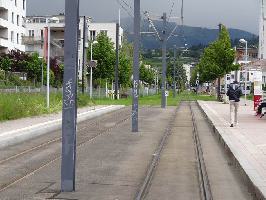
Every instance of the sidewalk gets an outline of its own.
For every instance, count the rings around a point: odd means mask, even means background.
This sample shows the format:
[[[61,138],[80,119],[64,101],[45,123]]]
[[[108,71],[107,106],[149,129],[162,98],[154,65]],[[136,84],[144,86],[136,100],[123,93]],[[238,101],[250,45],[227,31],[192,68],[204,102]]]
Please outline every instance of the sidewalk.
[[[200,106],[207,116],[210,122],[215,128],[216,132],[220,135],[220,137],[225,144],[229,149],[241,167],[251,183],[253,191],[259,198],[266,199],[266,117],[261,119],[254,115],[253,105],[253,101],[248,101],[248,105],[244,106],[243,100],[240,105],[239,116],[239,124],[237,127],[231,128],[229,122],[229,104],[225,104],[217,102],[208,102],[198,101]]]
[[[16,144],[41,135],[57,130],[61,128],[62,120],[62,113],[61,112],[57,113],[31,117],[14,120],[7,121],[3,122],[0,122],[0,148],[1,148]],[[80,108],[77,113],[78,121],[79,122],[95,117],[120,109],[125,106],[118,106],[120,105],[115,106],[111,105],[112,106],[96,106]]]

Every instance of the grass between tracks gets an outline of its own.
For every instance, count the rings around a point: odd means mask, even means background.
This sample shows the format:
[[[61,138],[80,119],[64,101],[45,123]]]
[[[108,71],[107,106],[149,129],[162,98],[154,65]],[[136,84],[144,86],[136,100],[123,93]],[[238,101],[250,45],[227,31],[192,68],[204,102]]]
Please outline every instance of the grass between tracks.
[[[45,94],[26,94],[24,93],[10,94],[0,93],[0,121],[11,120],[26,117],[36,116],[39,115],[60,112],[62,109],[62,96],[60,93],[56,94],[51,93],[50,98],[50,107],[49,111],[46,107],[46,98]],[[95,105],[124,105],[128,106],[132,104],[132,99],[130,98],[117,100],[103,99],[96,99],[90,100],[87,95],[78,94],[78,107],[90,106]],[[168,98],[167,105],[170,106],[176,106],[182,100],[207,100],[205,101],[215,100],[215,97],[203,95],[199,95],[188,93],[183,93],[178,95],[174,99],[171,93]],[[153,95],[155,96],[139,97],[139,105],[161,105],[161,95]]]

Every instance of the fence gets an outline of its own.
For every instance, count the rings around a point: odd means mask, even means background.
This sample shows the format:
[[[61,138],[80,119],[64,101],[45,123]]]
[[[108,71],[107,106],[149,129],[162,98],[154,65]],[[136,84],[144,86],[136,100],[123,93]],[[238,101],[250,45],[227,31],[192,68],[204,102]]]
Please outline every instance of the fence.
[[[114,90],[110,90],[105,88],[94,88],[92,92],[92,97],[95,98],[114,98]],[[139,96],[141,97],[155,95],[156,93],[156,89],[146,88],[140,88],[139,92]],[[120,90],[119,93],[119,97],[122,98],[131,97],[132,95],[132,89],[129,89],[125,90]],[[90,91],[88,90],[90,89],[86,90],[86,92],[89,96]],[[79,90],[80,92],[82,91],[80,90]]]
[[[16,86],[12,87],[0,88],[0,93],[38,93],[42,92],[45,93],[46,91],[46,87],[40,88],[38,88],[30,86]],[[93,88],[92,95],[93,98],[114,98],[114,90],[110,90],[105,88]],[[141,97],[155,95],[156,93],[156,89],[154,88],[149,88],[145,87],[143,88],[141,87],[139,91],[139,96]],[[119,91],[119,94],[120,98],[131,97],[132,95],[132,89],[126,89],[128,90],[123,90]],[[53,93],[58,92],[62,92],[62,88],[52,88],[51,86],[50,91],[51,92]],[[84,92],[88,95],[90,94],[89,88]],[[78,91],[81,92],[81,88],[79,88]]]
[[[0,88],[0,93],[35,93],[46,92],[46,88],[45,87],[41,88],[38,88],[30,86],[13,86],[15,87],[10,87]],[[51,86],[50,91],[51,92],[62,92],[62,88],[56,89],[58,88],[52,88]]]

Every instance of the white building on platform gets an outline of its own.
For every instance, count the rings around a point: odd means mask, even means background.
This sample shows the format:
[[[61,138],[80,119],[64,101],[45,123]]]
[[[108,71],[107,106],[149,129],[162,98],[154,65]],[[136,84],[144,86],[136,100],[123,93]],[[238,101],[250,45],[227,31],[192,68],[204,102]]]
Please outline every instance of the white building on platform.
[[[0,0],[0,53],[7,53],[9,50],[16,49],[23,51],[25,51],[25,47],[22,43],[22,39],[21,39],[25,32],[24,21],[24,19],[26,15],[26,0]]]

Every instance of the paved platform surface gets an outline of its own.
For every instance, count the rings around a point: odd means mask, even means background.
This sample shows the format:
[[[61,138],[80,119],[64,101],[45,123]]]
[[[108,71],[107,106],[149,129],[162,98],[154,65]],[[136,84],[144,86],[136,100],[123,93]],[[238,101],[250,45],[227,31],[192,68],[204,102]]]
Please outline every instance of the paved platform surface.
[[[252,183],[255,188],[255,192],[260,195],[264,198],[266,197],[266,117],[262,118],[256,117],[253,108],[253,104],[250,100],[245,107],[242,100],[239,111],[239,122],[238,126],[233,128],[229,127],[229,104],[225,104],[217,102],[208,102],[198,101],[199,104],[205,113],[220,135],[222,139],[226,144]]]
[[[60,167],[61,159],[57,157],[54,159],[54,152],[51,156],[52,161],[44,165],[33,172],[13,182],[12,184],[0,191],[0,199],[24,200],[47,199],[52,199],[107,200],[121,200],[134,199],[156,148],[176,108],[170,107],[164,110],[160,108],[148,108],[140,108],[140,133],[131,133],[131,120],[126,121],[108,132],[103,133],[89,140],[85,139],[94,135],[95,131],[104,127],[109,127],[114,125],[117,120],[122,114],[110,114],[108,120],[104,121],[97,122],[94,128],[86,128],[85,124],[90,122],[83,122],[83,126],[78,137],[79,142],[86,141],[78,146],[77,151],[76,193],[60,193]],[[26,155],[28,161],[22,169],[27,170],[38,164],[31,161],[38,156],[46,157],[47,154],[52,151],[60,153],[60,143],[55,144],[45,151],[36,152],[34,156]],[[130,120],[131,111],[127,108],[125,111]],[[0,171],[6,169],[8,165],[1,165]],[[20,168],[18,171],[14,171],[12,174],[23,173]],[[11,149],[15,150],[16,146]]]
[[[18,129],[24,128],[25,127],[34,125],[45,122],[60,119],[62,118],[62,112],[58,112],[58,113],[49,114],[45,115],[29,117],[25,118],[0,122],[0,127],[1,133],[11,131]],[[89,107],[79,108],[78,110],[78,114],[101,108],[106,107],[104,106],[91,106]]]

